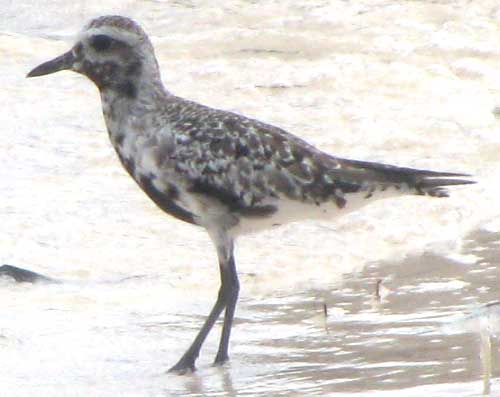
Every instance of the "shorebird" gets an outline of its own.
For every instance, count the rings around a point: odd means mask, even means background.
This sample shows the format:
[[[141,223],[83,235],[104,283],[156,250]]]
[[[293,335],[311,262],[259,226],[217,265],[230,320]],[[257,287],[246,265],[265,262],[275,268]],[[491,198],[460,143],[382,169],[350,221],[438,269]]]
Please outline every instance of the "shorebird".
[[[298,220],[332,218],[357,209],[375,200],[409,194],[447,197],[445,186],[470,184],[466,174],[430,171],[335,157],[325,153],[282,129],[235,113],[216,109],[173,95],[164,88],[152,44],[143,29],[131,19],[120,16],[101,16],[89,22],[80,33],[75,44],[68,52],[33,69],[26,77],[42,76],[63,70],[70,70],[87,76],[99,88],[104,117],[110,140],[124,168],[156,205],[165,212],[181,220],[205,228],[217,251],[221,281],[217,299],[206,320],[187,351],[170,370],[182,373],[193,371],[203,343],[219,316],[225,311],[221,337],[214,364],[222,364],[228,360],[228,346],[239,289],[239,284],[233,252],[235,239],[239,236]]]

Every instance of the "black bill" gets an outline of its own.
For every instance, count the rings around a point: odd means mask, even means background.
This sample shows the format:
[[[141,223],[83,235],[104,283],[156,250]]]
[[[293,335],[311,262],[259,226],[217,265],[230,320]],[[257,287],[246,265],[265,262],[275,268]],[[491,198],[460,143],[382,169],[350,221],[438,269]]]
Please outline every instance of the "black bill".
[[[66,53],[47,62],[43,63],[32,70],[27,74],[27,77],[33,77],[45,75],[57,72],[62,70],[66,70],[71,68],[75,61],[75,57],[72,49]]]

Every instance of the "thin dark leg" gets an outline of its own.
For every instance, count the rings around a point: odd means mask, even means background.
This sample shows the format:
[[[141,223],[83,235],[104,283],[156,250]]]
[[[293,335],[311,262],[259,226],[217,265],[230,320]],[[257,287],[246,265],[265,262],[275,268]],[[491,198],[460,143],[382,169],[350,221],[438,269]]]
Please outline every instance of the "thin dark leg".
[[[238,294],[238,281],[235,268],[233,256],[233,242],[224,235],[217,235],[215,240],[218,254],[221,277],[221,285],[216,302],[204,324],[198,333],[191,345],[178,362],[169,371],[174,371],[181,374],[195,370],[195,362],[198,357],[202,345],[217,319],[225,308],[230,304],[231,308],[229,315],[226,310],[220,349],[224,344],[223,352],[227,361],[227,348],[234,310]]]
[[[223,282],[227,287],[228,302],[226,307],[222,332],[218,351],[213,365],[221,365],[228,360],[228,349],[231,330],[237,301],[239,292],[239,283],[234,260],[234,256],[232,254],[224,271],[221,265],[221,275],[227,279]]]
[[[195,362],[198,356],[203,343],[214,324],[227,304],[227,298],[224,292],[223,284],[220,286],[217,300],[204,324],[191,345],[181,358],[168,372],[178,372],[181,374],[195,370]]]

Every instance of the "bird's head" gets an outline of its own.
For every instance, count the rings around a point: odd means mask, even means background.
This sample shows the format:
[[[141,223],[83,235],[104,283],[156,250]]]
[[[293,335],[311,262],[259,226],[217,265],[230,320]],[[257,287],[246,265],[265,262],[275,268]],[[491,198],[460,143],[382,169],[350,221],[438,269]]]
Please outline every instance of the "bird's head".
[[[113,90],[131,97],[136,96],[139,83],[145,80],[153,83],[160,79],[158,66],[152,45],[148,37],[141,27],[131,19],[120,16],[103,16],[92,20],[85,26],[71,50],[53,59],[38,66],[29,72],[27,77],[42,76],[64,70],[70,70],[84,75],[94,82],[101,91],[108,90]]]

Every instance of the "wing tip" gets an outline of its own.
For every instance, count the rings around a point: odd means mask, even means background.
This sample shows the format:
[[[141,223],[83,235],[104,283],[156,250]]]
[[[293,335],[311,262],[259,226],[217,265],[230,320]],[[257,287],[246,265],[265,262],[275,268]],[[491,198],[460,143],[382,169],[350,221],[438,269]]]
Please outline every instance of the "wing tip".
[[[476,184],[477,181],[465,179],[444,179],[435,176],[430,179],[425,178],[418,182],[416,187],[421,194],[425,194],[434,197],[449,197],[449,193],[446,187],[451,186],[455,186]],[[452,175],[463,176],[460,174],[454,174]],[[467,177],[471,175],[463,175]],[[439,176],[444,176],[443,173]],[[452,173],[447,173],[448,176]]]

